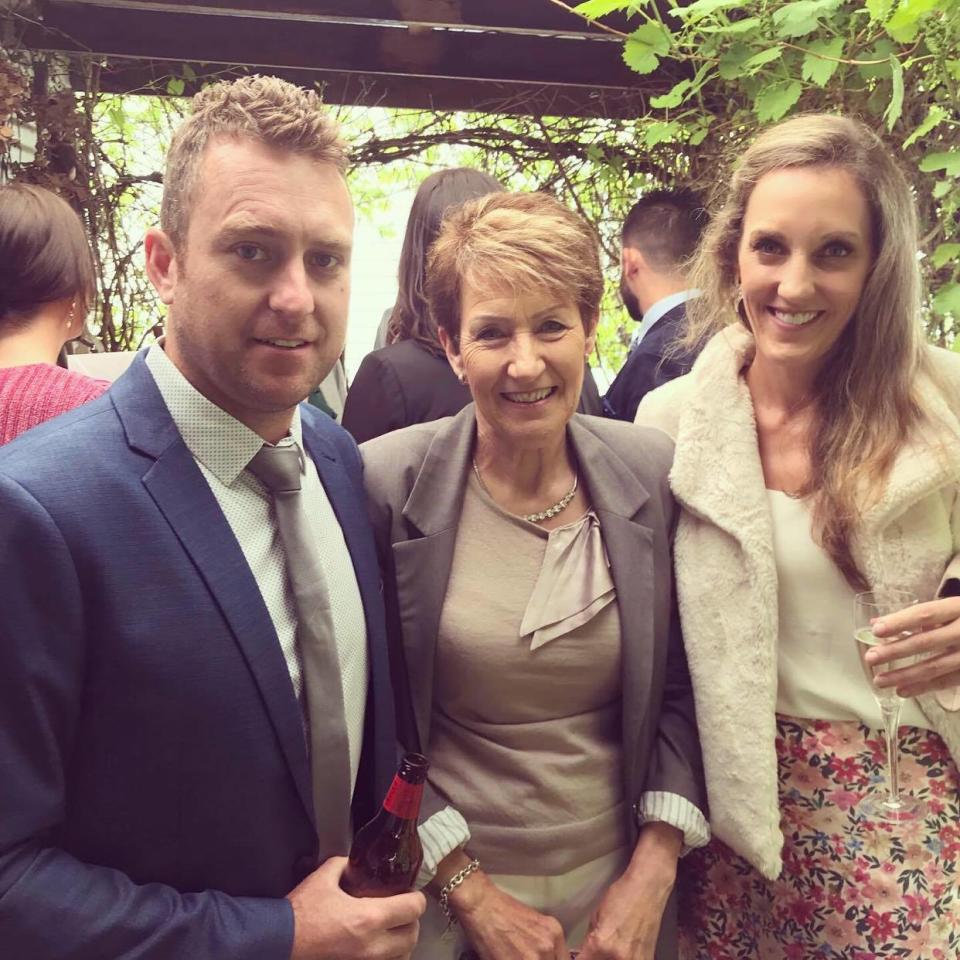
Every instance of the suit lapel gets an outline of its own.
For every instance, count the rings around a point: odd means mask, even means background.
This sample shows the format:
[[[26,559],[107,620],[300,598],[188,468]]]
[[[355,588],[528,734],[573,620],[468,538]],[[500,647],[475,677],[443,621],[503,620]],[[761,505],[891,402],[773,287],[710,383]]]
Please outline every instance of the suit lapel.
[[[276,633],[256,582],[225,516],[172,420],[141,355],[111,390],[111,396],[131,446],[153,458],[142,476],[144,486],[171,527],[201,577],[234,636],[259,689],[307,815],[313,817],[308,762],[301,715]]]
[[[636,476],[608,445],[601,441],[585,427],[577,416],[569,424],[569,437],[585,484],[598,517],[616,591],[622,641],[623,699],[622,720],[624,755],[632,763],[637,757],[636,745],[645,722],[649,704],[654,652],[653,543],[652,531],[634,518],[650,496]],[[633,771],[629,771],[628,782],[633,782]]]
[[[475,431],[474,408],[471,403],[439,431],[432,440],[402,512],[404,517],[420,535],[393,545],[393,557],[405,660],[409,676],[418,678],[413,690],[413,710],[422,749],[428,749],[437,638],[441,614],[454,556],[457,531],[471,459],[470,455]]]

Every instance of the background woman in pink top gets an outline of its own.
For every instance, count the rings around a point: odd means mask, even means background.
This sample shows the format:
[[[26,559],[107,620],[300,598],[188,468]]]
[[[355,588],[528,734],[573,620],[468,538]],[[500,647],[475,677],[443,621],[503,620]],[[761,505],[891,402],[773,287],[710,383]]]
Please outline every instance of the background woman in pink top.
[[[81,334],[85,317],[95,296],[94,266],[82,221],[66,202],[48,190],[31,185],[15,184],[0,188],[0,444],[8,442],[27,429],[97,397],[106,390],[108,384],[56,366],[56,360],[64,344]]]

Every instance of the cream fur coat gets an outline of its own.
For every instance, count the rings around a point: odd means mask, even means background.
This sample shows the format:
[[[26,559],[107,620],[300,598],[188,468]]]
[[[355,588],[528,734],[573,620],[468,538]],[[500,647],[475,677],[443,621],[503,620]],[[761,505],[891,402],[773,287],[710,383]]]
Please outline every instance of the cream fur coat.
[[[770,515],[758,449],[751,397],[740,372],[753,349],[752,337],[742,328],[732,326],[712,337],[690,373],[647,395],[637,413],[637,422],[664,430],[677,444],[669,482],[682,509],[676,535],[675,558],[681,618],[695,695],[713,833],[772,880],[782,868],[775,740],[775,711],[777,695],[778,590]],[[864,517],[854,555],[871,584],[879,582],[888,570],[900,586],[932,599],[947,578],[960,577],[960,408],[929,383],[922,387],[927,408],[955,429],[937,433],[943,447],[936,453],[917,440],[905,442],[881,499]],[[943,737],[956,761],[960,761],[960,714],[945,710],[936,696],[918,698],[931,727]],[[960,397],[960,355],[934,350],[935,365]],[[944,704],[953,707],[955,697],[941,695]]]

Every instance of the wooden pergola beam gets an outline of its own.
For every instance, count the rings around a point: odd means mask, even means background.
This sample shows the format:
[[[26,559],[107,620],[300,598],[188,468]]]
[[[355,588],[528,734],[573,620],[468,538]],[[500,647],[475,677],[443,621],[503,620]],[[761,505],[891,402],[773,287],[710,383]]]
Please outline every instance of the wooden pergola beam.
[[[680,77],[676,65],[667,65],[651,76],[639,77],[622,62],[618,40],[546,0],[177,0],[41,0],[42,18],[24,26],[23,42],[34,49],[106,57],[105,88],[130,92],[173,72],[171,64],[190,63],[200,79],[233,68],[275,73],[305,84],[323,83],[327,101],[416,108],[490,110],[510,113],[630,116],[642,111],[647,96],[665,91]]]

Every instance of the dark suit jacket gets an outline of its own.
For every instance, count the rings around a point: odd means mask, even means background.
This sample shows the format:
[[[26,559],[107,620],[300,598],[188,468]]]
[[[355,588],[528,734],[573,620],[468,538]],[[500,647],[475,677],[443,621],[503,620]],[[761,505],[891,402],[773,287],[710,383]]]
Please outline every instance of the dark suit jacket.
[[[287,960],[292,942],[292,912],[284,897],[328,851],[317,851],[307,753],[299,708],[270,616],[229,524],[181,438],[141,356],[103,398],[27,433],[0,451],[0,764],[0,955],[11,960],[239,960]],[[371,680],[363,755],[354,801],[355,820],[369,816],[390,780],[395,756],[395,733],[376,555],[365,514],[359,454],[349,436],[321,413],[303,406],[303,439],[340,522],[355,568],[367,621]]]
[[[361,443],[394,430],[456,414],[472,400],[469,388],[459,382],[446,359],[436,356],[412,340],[405,340],[374,351],[364,357],[349,389],[341,424]],[[600,413],[600,398],[594,379],[587,368],[579,406],[579,411],[594,414]]]
[[[667,482],[673,447],[661,432],[576,414],[568,426],[568,437],[600,525],[617,594],[622,633],[623,773],[625,795],[634,805],[644,792],[660,790],[680,794],[705,811],[705,791],[691,688],[681,636],[672,576],[671,541],[676,507]],[[400,712],[398,719],[407,746],[429,749],[437,632],[450,572],[475,435],[475,417],[472,404],[455,417],[389,434],[362,446],[369,506],[384,577],[388,627]],[[670,957],[674,930],[666,921],[659,956]]]
[[[686,314],[685,306],[680,304],[662,316],[647,333],[638,346],[630,352],[625,363],[603,398],[603,416],[633,422],[640,402],[647,393],[665,383],[689,372],[698,351],[677,353],[670,349],[673,342],[684,333]]]

